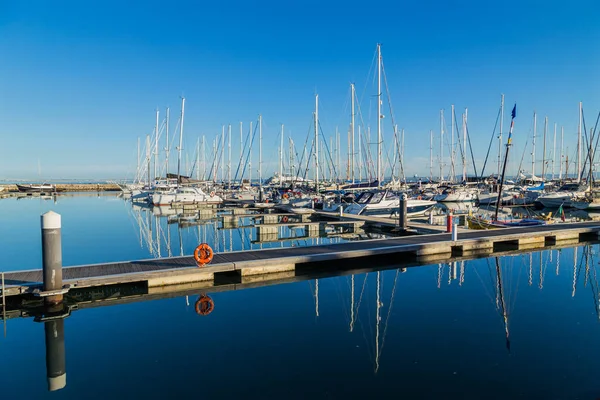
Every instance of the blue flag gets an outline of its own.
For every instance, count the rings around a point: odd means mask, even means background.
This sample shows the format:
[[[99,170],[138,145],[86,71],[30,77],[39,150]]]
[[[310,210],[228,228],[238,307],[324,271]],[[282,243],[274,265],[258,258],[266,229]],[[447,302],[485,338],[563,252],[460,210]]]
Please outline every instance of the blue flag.
[[[512,118],[514,119],[516,116],[516,102],[515,104],[512,111]]]

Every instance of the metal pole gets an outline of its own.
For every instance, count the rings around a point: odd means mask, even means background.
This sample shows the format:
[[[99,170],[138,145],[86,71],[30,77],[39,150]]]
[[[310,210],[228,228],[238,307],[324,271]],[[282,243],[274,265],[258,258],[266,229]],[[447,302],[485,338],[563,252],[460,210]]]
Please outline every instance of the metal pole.
[[[404,230],[406,230],[407,226],[407,195],[403,192],[400,197],[399,218],[399,229]]]
[[[356,183],[355,182],[355,172],[354,174],[355,168],[355,91],[354,82],[351,85],[351,106],[352,110],[351,117],[351,128],[352,132],[351,141],[351,167],[350,165],[352,184]]]
[[[41,216],[42,240],[43,283],[43,288],[44,292],[58,290],[62,289],[62,261],[61,238],[61,216],[53,211],[49,211]],[[63,298],[62,294],[46,296],[45,300],[46,304],[56,304],[62,302]]]
[[[382,142],[381,127],[381,121],[382,117],[381,112],[381,54],[380,44],[377,44],[378,73],[378,84],[377,103],[377,133],[378,137],[377,144],[377,188],[381,187],[381,181],[383,180],[381,174],[381,146]]]

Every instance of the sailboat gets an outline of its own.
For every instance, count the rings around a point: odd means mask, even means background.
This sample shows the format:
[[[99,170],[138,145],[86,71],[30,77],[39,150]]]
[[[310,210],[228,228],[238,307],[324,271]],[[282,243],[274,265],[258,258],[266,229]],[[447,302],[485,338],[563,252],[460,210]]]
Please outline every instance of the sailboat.
[[[469,215],[467,218],[469,229],[491,229],[513,227],[526,227],[543,225],[547,224],[547,220],[534,219],[526,218],[518,220],[498,220],[498,214],[502,201],[502,192],[510,147],[512,144],[512,136],[514,125],[514,120],[516,116],[516,104],[515,104],[512,111],[512,116],[509,134],[506,146],[506,151],[501,175],[499,183],[498,200],[496,204],[494,217],[491,219],[487,219],[481,216],[475,216]]]

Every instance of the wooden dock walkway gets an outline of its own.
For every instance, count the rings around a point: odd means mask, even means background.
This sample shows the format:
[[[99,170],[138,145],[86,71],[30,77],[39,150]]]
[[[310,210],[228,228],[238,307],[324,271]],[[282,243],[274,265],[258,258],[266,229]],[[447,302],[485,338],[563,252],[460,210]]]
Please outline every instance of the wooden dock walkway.
[[[211,264],[201,268],[197,267],[191,256],[67,267],[63,268],[63,282],[72,289],[131,283],[142,283],[149,288],[158,288],[163,286],[205,282],[211,285],[220,280],[235,277],[245,280],[260,275],[288,272],[294,273],[296,267],[327,261],[341,263],[351,260],[365,260],[369,257],[377,257],[396,262],[416,261],[423,263],[447,260],[459,256],[487,256],[499,251],[526,249],[540,249],[560,242],[574,244],[584,241],[597,241],[600,230],[600,224],[596,222],[561,224],[524,228],[511,228],[483,231],[468,231],[460,233],[457,241],[451,241],[451,234],[435,234],[351,242],[318,246],[269,249],[216,254]],[[5,272],[5,297],[33,293],[41,287],[42,270]]]

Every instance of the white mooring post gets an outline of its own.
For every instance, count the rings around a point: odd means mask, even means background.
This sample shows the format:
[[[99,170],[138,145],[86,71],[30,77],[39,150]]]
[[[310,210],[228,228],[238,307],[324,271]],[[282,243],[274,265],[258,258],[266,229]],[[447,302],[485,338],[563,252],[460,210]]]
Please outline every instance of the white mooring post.
[[[452,225],[452,241],[457,241],[458,237],[458,224],[453,222]]]
[[[61,216],[53,211],[49,211],[41,216],[42,244],[43,292],[59,291],[63,289],[62,274],[62,260],[61,237]],[[63,298],[63,294],[50,295],[45,297],[45,304],[56,304],[62,302]]]

